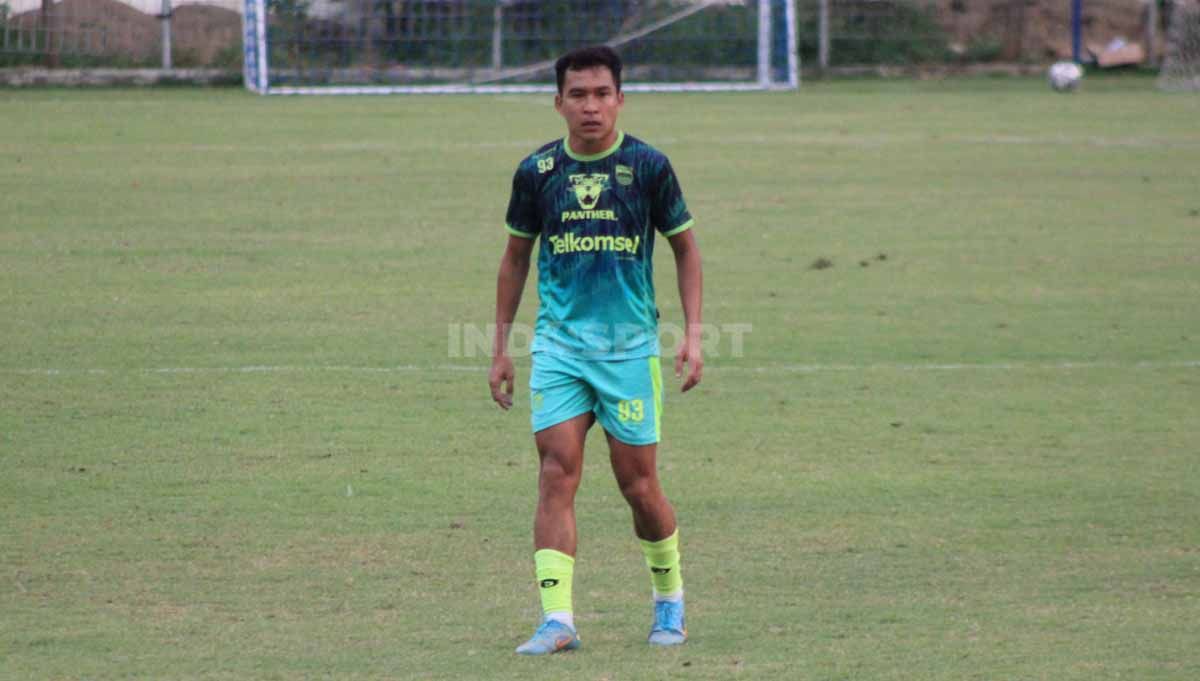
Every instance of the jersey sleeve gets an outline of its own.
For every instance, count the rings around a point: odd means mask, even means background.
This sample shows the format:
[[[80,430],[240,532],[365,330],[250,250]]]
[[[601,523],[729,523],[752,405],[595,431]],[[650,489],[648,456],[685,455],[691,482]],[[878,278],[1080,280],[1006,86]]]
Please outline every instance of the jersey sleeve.
[[[653,226],[665,236],[671,236],[684,231],[692,226],[694,221],[687,207],[677,178],[669,161],[664,158],[662,169],[657,179],[656,185],[651,192],[650,218]]]
[[[541,232],[541,225],[536,208],[536,192],[531,178],[522,164],[514,174],[512,184],[512,192],[506,214],[506,230],[512,235],[533,240]]]

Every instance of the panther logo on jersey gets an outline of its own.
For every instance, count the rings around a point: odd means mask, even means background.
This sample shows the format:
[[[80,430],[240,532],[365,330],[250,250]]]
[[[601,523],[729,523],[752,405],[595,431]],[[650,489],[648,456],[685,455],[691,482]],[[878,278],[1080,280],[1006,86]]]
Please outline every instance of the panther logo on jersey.
[[[594,173],[592,174],[575,174],[569,176],[571,186],[582,209],[587,210],[594,209],[603,190],[608,188],[609,175],[605,173]]]

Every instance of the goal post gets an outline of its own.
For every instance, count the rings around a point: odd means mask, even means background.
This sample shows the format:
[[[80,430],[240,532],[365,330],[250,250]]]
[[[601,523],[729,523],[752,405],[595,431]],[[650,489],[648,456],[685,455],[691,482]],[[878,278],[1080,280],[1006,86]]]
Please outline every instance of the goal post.
[[[264,0],[245,0],[243,11],[243,78],[246,89],[264,94],[268,91],[267,70],[266,8]]]
[[[1171,91],[1187,91],[1200,92],[1200,0],[1174,0],[1172,10],[1169,15],[1164,61],[1160,71],[1158,82],[1160,89]]]
[[[243,29],[245,85],[260,94],[358,94],[554,92],[554,60],[564,51],[589,44],[607,44],[621,52],[625,65],[621,86],[627,91],[712,91],[794,89],[800,84],[795,0],[245,0]]]

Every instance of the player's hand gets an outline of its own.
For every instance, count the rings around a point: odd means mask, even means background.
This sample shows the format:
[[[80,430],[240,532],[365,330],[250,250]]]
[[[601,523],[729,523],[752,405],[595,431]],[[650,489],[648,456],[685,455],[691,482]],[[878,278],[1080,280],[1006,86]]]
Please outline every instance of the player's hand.
[[[492,366],[489,372],[489,384],[492,396],[501,409],[506,410],[512,408],[515,377],[515,371],[511,358],[506,355],[500,355],[493,358]]]
[[[684,340],[677,351],[675,359],[675,374],[677,378],[683,377],[684,368],[687,367],[687,375],[680,392],[686,392],[701,382],[703,368],[703,359],[699,338],[690,338]]]

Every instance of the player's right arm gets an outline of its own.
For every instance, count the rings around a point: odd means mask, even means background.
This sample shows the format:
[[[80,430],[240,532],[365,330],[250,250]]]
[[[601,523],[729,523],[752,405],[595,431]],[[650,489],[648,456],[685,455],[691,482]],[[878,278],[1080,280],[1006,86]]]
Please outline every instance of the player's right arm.
[[[506,217],[506,228],[509,233],[507,245],[501,259],[497,282],[495,328],[493,342],[493,360],[489,375],[489,384],[494,401],[504,410],[511,408],[513,401],[515,373],[511,357],[508,352],[508,341],[530,267],[530,260],[540,223],[537,218],[535,193],[528,173],[519,167],[514,175],[512,191]]]
[[[493,359],[489,377],[489,384],[493,398],[502,409],[507,410],[512,406],[514,389],[515,375],[512,359],[508,352],[508,341],[530,267],[530,261],[534,240],[520,236],[510,235],[500,263],[497,283],[495,329],[493,343]]]

